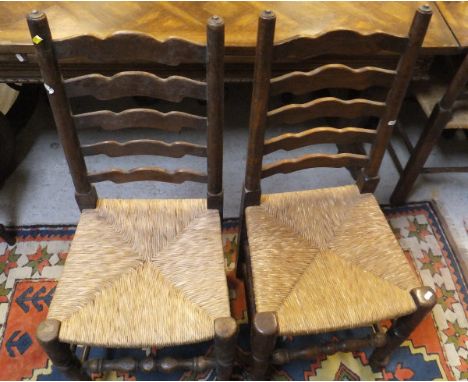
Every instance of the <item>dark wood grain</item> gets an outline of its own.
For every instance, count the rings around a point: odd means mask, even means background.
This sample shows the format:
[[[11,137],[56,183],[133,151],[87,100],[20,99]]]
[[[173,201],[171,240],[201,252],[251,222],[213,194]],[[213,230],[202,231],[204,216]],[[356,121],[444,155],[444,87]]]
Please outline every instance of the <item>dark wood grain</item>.
[[[245,267],[245,257],[244,245],[247,239],[246,233],[245,214],[245,208],[251,206],[260,204],[261,188],[260,188],[263,154],[264,134],[267,123],[266,119],[266,115],[268,111],[269,95],[269,89],[271,76],[272,52],[275,30],[276,17],[274,13],[270,11],[263,11],[258,18],[258,27],[253,80],[253,87],[251,101],[249,123],[249,133],[245,174],[240,210],[239,247],[238,270]]]
[[[39,343],[53,363],[61,372],[66,377],[71,380],[90,380],[89,376],[81,369],[81,364],[79,360],[76,356],[70,349],[70,345],[59,340],[59,333],[61,324],[60,321],[53,319],[46,319],[39,324],[36,334],[36,338]]]
[[[386,337],[384,333],[375,333],[363,338],[353,338],[321,345],[314,345],[301,349],[292,349],[282,348],[274,350],[272,357],[272,363],[276,365],[282,365],[295,360],[309,360],[324,354],[331,355],[340,352],[352,352],[361,350],[370,347],[374,348],[383,346],[386,342]]]
[[[182,112],[173,111],[165,113],[150,109],[128,109],[122,112],[116,113],[108,110],[104,110],[74,115],[73,118],[77,129],[82,129],[95,127],[99,127],[105,130],[116,130],[128,128],[150,128],[173,132],[180,132],[182,128],[202,129],[206,128],[207,118]]]
[[[316,99],[304,104],[291,104],[272,110],[267,113],[268,123],[273,124],[285,123],[289,124],[300,123],[309,120],[326,117],[353,118],[364,116],[381,116],[385,110],[385,103],[370,100],[362,99],[343,100],[333,97],[325,97]]]
[[[90,156],[102,154],[112,157],[117,157],[131,155],[155,155],[176,158],[180,158],[186,155],[191,155],[201,157],[207,157],[207,150],[206,146],[198,145],[187,142],[181,142],[167,143],[162,141],[142,139],[122,143],[114,141],[108,141],[81,146],[82,151],[84,156]]]
[[[377,135],[375,143],[371,149],[369,166],[366,170],[365,176],[372,178],[377,176],[386,150],[387,145],[393,132],[393,128],[396,123],[400,110],[403,101],[413,74],[417,57],[427,31],[432,14],[431,8],[427,6],[421,6],[415,14],[410,29],[408,46],[400,59],[396,70],[397,75],[394,83],[387,95],[386,100],[387,107],[384,114],[380,119],[377,128]]]
[[[193,98],[202,100],[206,100],[206,83],[179,76],[173,76],[166,78],[161,78],[151,73],[136,71],[128,71],[124,72],[120,72],[111,77],[107,77],[100,74],[91,74],[68,79],[64,81],[66,91],[68,97],[76,97],[90,95],[100,100],[108,100],[121,97],[142,96],[162,99],[173,102],[179,102],[186,98]]]
[[[271,355],[275,347],[279,328],[276,316],[274,312],[262,312],[254,314],[253,321],[251,328],[251,336],[252,342],[251,346],[252,352],[252,374],[253,380],[268,380],[268,372]]]
[[[218,209],[222,218],[223,206],[223,140],[224,118],[224,37],[225,39],[224,20],[218,16],[213,16],[208,20],[207,27],[207,62],[206,66],[207,74],[207,119],[208,123],[207,134],[208,158],[207,162],[208,172],[208,188],[207,192],[208,204],[208,208],[213,209]]]
[[[111,359],[94,359],[84,363],[83,368],[90,374],[96,373],[99,374],[110,372],[117,372],[128,373],[138,371],[149,373],[154,372],[172,373],[181,370],[188,370],[194,373],[201,373],[213,368],[217,365],[214,358],[201,356],[181,359],[170,357],[162,357],[158,358],[149,356],[142,359],[137,359],[130,357]]]
[[[370,143],[375,139],[376,134],[375,130],[352,127],[341,128],[341,129],[329,127],[317,127],[298,133],[288,133],[266,140],[264,145],[263,156],[278,150],[284,150],[288,151],[314,144],[333,143],[338,144],[361,143],[367,142]]]
[[[66,39],[54,41],[54,48],[58,59],[80,58],[81,61],[88,62],[97,62],[104,63],[146,61],[175,66],[181,63],[188,62],[192,63],[196,62],[205,63],[205,49],[204,45],[193,43],[189,41],[177,38],[171,38],[161,41],[154,39],[151,35],[140,32],[134,32],[120,31],[114,33],[110,36],[102,39],[92,35],[83,35]]]
[[[207,175],[203,173],[187,170],[177,170],[173,172],[157,167],[143,167],[126,171],[118,169],[113,169],[108,171],[91,173],[88,174],[88,178],[91,183],[106,181],[111,181],[115,183],[121,183],[139,181],[156,181],[174,183],[182,183],[188,181],[203,183],[207,183]]]
[[[260,184],[260,175],[262,164],[262,157],[264,138],[264,133],[267,123],[267,117],[273,48],[276,18],[275,14],[271,12],[263,11],[258,20],[258,26],[255,65],[253,80],[253,87],[250,111],[248,149],[245,180],[245,191],[244,196],[251,192],[259,197]],[[251,203],[255,202],[247,196],[247,200]],[[243,208],[249,207],[243,203]],[[259,203],[261,199],[258,199],[255,204]]]
[[[382,33],[374,33],[367,35],[351,30],[338,30],[324,33],[313,38],[301,36],[291,38],[285,41],[277,42],[274,47],[273,54],[275,60],[287,60],[300,61],[321,55],[331,55],[335,54],[342,55],[365,55],[386,52],[402,52],[405,48],[408,42],[408,38]]]
[[[60,70],[56,58],[54,54],[52,38],[46,15],[41,12],[33,12],[27,16],[28,25],[30,30],[31,38],[37,35],[42,37],[42,42],[36,46],[36,55],[40,68],[43,80],[53,92],[47,92],[54,119],[68,165],[75,189],[77,201],[80,209],[89,208],[94,208],[97,201],[97,196],[95,191],[86,176],[87,168],[84,159],[80,150],[80,145],[74,124],[69,103],[63,85]]]
[[[309,72],[293,72],[277,77],[271,79],[270,93],[274,95],[286,92],[298,95],[304,94],[325,88],[340,88],[362,90],[372,86],[391,87],[396,71],[373,67],[366,67],[355,69],[342,64],[329,64],[320,67]]]
[[[301,170],[318,167],[332,167],[336,168],[343,167],[363,167],[368,163],[369,159],[367,156],[363,155],[347,153],[343,153],[341,154],[308,154],[297,158],[280,160],[267,164],[262,167],[261,177],[264,178],[277,174],[285,174]]]
[[[222,381],[229,380],[231,375],[235,360],[236,352],[236,344],[238,329],[235,319],[231,317],[227,317],[225,318],[217,318],[214,322],[215,335],[214,342],[214,350],[216,362],[216,380]]]

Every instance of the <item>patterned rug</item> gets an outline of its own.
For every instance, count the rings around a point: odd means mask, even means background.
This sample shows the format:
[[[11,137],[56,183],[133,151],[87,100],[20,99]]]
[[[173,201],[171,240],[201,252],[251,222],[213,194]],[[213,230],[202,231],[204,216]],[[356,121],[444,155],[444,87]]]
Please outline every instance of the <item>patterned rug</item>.
[[[438,297],[438,303],[433,312],[394,354],[391,363],[381,372],[373,373],[368,365],[371,348],[361,352],[345,353],[319,357],[313,360],[294,362],[274,371],[273,380],[451,380],[468,378],[468,292],[459,267],[438,219],[430,203],[417,203],[398,208],[384,208],[384,212],[409,260],[424,284],[433,287]],[[10,247],[0,241],[0,380],[59,380],[63,377],[51,364],[39,346],[34,336],[37,325],[45,318],[74,233],[75,226],[31,226],[17,228],[17,245]],[[224,225],[224,244],[233,315],[242,323],[246,323],[246,316],[243,284],[234,277],[237,245],[237,220],[225,220]],[[210,342],[192,346],[181,346],[176,349],[106,350],[113,359],[129,355],[140,358],[150,352],[159,356],[171,355],[186,357],[213,352]],[[97,380],[172,380],[215,379],[214,371],[199,374],[179,372],[167,375],[158,373],[133,375],[114,373],[92,376]],[[364,334],[368,329],[342,331],[327,335],[282,338],[283,346],[297,348],[309,343],[324,343]],[[241,324],[240,346],[245,353],[248,349],[248,327]],[[92,348],[90,357],[102,356],[106,349]],[[248,377],[243,370],[237,369],[233,378],[244,379]]]

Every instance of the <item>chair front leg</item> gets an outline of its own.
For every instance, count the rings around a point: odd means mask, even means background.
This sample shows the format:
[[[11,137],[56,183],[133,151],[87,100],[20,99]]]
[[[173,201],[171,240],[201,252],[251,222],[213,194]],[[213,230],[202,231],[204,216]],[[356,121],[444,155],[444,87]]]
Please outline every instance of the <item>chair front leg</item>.
[[[278,325],[275,313],[271,312],[261,312],[254,315],[252,326],[251,339],[252,361],[252,376],[254,380],[265,380],[267,376],[267,372],[271,362],[271,357],[276,345],[278,330]]]
[[[0,237],[4,239],[10,247],[16,244],[16,238],[8,232],[6,230],[3,224],[0,224]]]
[[[392,352],[402,344],[432,309],[436,303],[436,296],[433,290],[428,287],[420,287],[414,289],[410,292],[417,308],[415,312],[406,316],[401,317],[397,319],[387,333],[387,342],[385,346],[375,349],[369,360],[371,367],[376,371],[388,364]]]
[[[71,380],[90,380],[90,378],[81,368],[81,363],[71,350],[70,345],[59,341],[60,321],[53,319],[47,319],[41,322],[37,330],[36,337],[39,343],[47,354],[55,367],[59,369],[64,376]]]
[[[230,317],[216,319],[214,323],[215,328],[214,348],[216,363],[217,380],[231,380],[232,372],[235,360],[238,328],[236,321]]]

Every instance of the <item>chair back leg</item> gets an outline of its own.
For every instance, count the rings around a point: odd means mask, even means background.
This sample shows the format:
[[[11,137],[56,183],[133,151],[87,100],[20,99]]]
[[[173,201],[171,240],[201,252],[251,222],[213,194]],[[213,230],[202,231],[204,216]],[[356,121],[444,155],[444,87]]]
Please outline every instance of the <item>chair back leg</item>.
[[[446,125],[451,117],[451,111],[446,109],[441,109],[440,105],[436,105],[418,142],[412,153],[390,198],[391,204],[398,205],[404,203],[418,176],[421,172],[432,150],[436,144]]]

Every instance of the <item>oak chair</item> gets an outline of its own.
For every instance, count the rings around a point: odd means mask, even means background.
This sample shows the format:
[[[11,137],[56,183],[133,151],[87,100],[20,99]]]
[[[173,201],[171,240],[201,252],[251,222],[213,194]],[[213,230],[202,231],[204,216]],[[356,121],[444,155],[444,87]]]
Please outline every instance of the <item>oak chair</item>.
[[[266,10],[259,17],[246,172],[241,211],[241,254],[239,268],[243,269],[247,289],[251,327],[252,375],[257,379],[264,379],[271,364],[280,365],[296,359],[309,359],[321,353],[332,354],[338,351],[352,351],[368,346],[376,347],[369,362],[375,368],[384,366],[393,350],[398,347],[432,308],[436,301],[434,292],[429,288],[421,286],[392,232],[373,194],[378,182],[378,171],[413,71],[418,51],[423,41],[432,13],[428,6],[422,6],[416,11],[408,36],[400,37],[379,33],[365,35],[345,30],[333,31],[315,38],[297,37],[274,44],[275,14]],[[354,167],[360,170],[356,185],[297,192],[261,195],[261,179],[315,167]],[[355,69],[339,64],[327,64],[307,73],[293,72],[271,79],[271,64],[276,59],[304,60],[313,56],[328,55],[376,54],[394,52],[401,54],[396,70],[368,67]],[[324,88],[364,89],[374,85],[389,88],[385,101],[381,102],[359,98],[346,100],[330,97],[318,98],[302,104],[289,104],[269,111],[269,96],[283,93],[304,94]],[[373,334],[368,337],[292,351],[276,347],[277,337],[321,333],[366,326],[374,327]],[[265,140],[265,129],[274,124],[292,125],[316,119],[334,117],[352,119],[371,115],[380,119],[376,129],[353,127],[316,127],[297,133],[287,133]],[[371,143],[370,153],[309,154],[296,158],[264,163],[264,156],[279,150],[292,150],[315,144],[330,143],[345,145],[363,142]],[[386,333],[380,322],[394,318],[392,327]]]
[[[237,326],[231,317],[221,237],[221,220],[223,201],[222,178],[223,82],[224,21],[216,15],[207,20],[207,47],[176,38],[159,41],[146,34],[134,32],[118,32],[104,39],[88,35],[53,41],[45,13],[33,11],[27,19],[44,83],[76,191],[76,199],[82,213],[66,262],[46,319],[37,329],[37,338],[55,366],[71,379],[87,379],[89,374],[113,370],[129,372],[138,369],[142,371],[188,369],[196,372],[216,367],[218,379],[230,379],[234,360]],[[63,80],[60,70],[60,61],[76,57],[91,62],[147,62],[175,66],[185,62],[206,63],[206,82],[175,76],[164,79],[146,72],[124,71],[107,78],[99,74],[90,74]],[[145,180],[180,183],[187,181],[208,183],[207,199],[172,199],[168,200],[98,199],[93,183],[104,181],[119,183]],[[132,96],[144,96],[177,102],[187,97],[207,101],[207,117],[175,111],[164,113],[151,109],[128,109],[119,113],[103,110],[73,115],[67,98],[89,95],[101,100]],[[94,346],[110,348],[164,347],[202,342],[214,339],[214,356],[180,360],[171,358],[119,359],[96,359],[79,361],[71,349],[78,345]],[[116,169],[94,173],[88,172],[84,157],[100,154],[116,157],[130,155],[152,155],[178,158],[187,155],[207,157],[207,173],[186,170],[168,171],[158,167],[146,167],[125,171]],[[133,128],[157,129],[178,132],[182,128],[197,129],[207,134],[207,146],[183,142],[167,143],[156,140],[143,139],[121,143],[110,141],[80,146],[77,131],[88,127],[100,127],[106,130]]]
[[[428,118],[426,125],[416,145],[411,151],[410,157],[390,198],[391,204],[400,204],[404,203],[420,173],[466,172],[468,172],[468,166],[446,167],[428,167],[424,166],[433,148],[445,129],[468,129],[468,91],[466,87],[468,80],[468,53],[450,82],[448,87],[436,79],[419,85],[414,90],[416,98]]]

